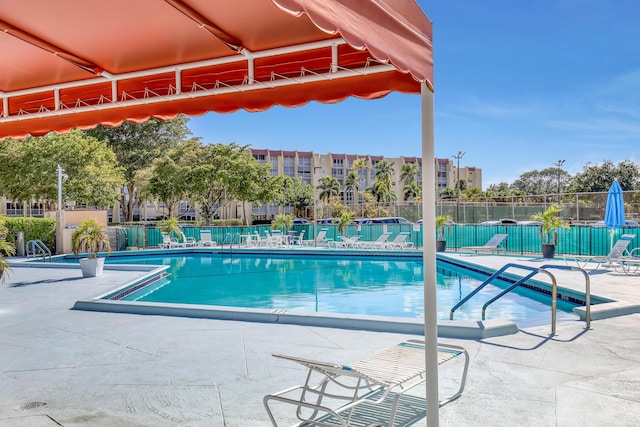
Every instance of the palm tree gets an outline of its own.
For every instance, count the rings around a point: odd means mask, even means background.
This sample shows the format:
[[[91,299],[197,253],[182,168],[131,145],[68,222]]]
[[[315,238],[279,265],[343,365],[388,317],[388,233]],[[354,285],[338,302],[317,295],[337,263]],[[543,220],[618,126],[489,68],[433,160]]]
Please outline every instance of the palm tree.
[[[415,182],[418,174],[418,165],[415,163],[407,163],[402,166],[400,177],[406,186],[407,185],[412,184],[410,183]]]
[[[360,186],[360,181],[357,172],[352,169],[346,176],[345,185],[345,189],[349,192],[353,193],[353,207],[356,211],[356,206],[359,188]]]
[[[395,201],[396,197],[393,191],[391,182],[393,171],[393,166],[387,161],[383,159],[375,165],[375,181],[372,187],[372,194],[374,194],[379,202],[386,202]]]
[[[408,183],[403,187],[404,201],[410,200],[414,200],[418,198],[421,194],[422,189],[421,188],[415,181],[413,181]]]
[[[340,185],[338,180],[335,177],[327,176],[321,179],[317,189],[321,190],[318,198],[322,200],[326,203],[333,197],[339,196],[340,190]]]
[[[355,190],[354,199],[354,210],[356,210],[356,203],[359,203],[360,199],[359,191],[361,183],[360,180],[360,171],[365,170],[366,172],[366,177],[368,177],[369,172],[369,161],[365,158],[358,158],[352,163],[351,171],[355,173],[358,178],[358,186]],[[365,184],[366,186],[366,179]]]

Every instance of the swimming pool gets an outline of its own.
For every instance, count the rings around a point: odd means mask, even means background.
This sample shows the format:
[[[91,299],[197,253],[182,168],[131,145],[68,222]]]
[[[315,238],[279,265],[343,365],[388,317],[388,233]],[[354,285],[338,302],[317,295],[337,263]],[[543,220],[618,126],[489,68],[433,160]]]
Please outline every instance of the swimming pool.
[[[258,254],[238,254],[222,256],[218,253],[182,253],[174,254],[115,256],[106,259],[109,264],[143,264],[168,266],[168,276],[134,291],[122,288],[105,296],[101,299],[153,303],[192,304],[302,312],[381,316],[418,319],[424,316],[422,257],[373,257],[357,256],[343,257],[333,256]],[[546,295],[523,287],[508,294],[490,306],[487,312],[487,319],[502,318],[521,324],[542,324],[550,322],[550,298]],[[448,319],[451,308],[486,278],[482,274],[458,267],[439,265],[437,272],[438,319]],[[456,311],[456,320],[481,320],[482,305],[508,284],[488,285],[483,292]],[[558,318],[575,318],[571,311],[575,304],[558,300]]]

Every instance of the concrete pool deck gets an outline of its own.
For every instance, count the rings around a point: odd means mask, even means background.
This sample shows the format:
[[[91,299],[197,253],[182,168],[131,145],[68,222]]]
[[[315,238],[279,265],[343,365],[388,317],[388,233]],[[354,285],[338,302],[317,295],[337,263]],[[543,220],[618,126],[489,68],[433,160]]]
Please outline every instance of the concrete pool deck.
[[[15,267],[0,291],[0,426],[214,426],[237,427],[270,426],[262,402],[263,395],[303,382],[305,373],[299,366],[271,357],[274,352],[321,360],[349,363],[373,354],[414,335],[357,331],[331,328],[172,317],[90,312],[69,309],[79,300],[94,298],[146,272],[107,270],[101,278],[83,279],[75,268],[42,269]],[[640,313],[594,320],[589,331],[581,321],[558,323],[556,336],[550,336],[549,326],[522,329],[517,334],[473,340],[441,339],[467,348],[472,360],[465,390],[461,398],[439,410],[441,426],[605,426],[636,426],[640,417]],[[640,304],[640,277],[602,270],[590,273],[592,293],[624,302],[626,308]],[[496,268],[508,262],[540,265],[541,260],[522,257],[484,256],[459,256],[463,261]],[[577,272],[558,272],[559,285],[582,290],[584,281]],[[444,366],[441,372],[443,385],[456,376]],[[425,418],[404,425],[426,426]]]

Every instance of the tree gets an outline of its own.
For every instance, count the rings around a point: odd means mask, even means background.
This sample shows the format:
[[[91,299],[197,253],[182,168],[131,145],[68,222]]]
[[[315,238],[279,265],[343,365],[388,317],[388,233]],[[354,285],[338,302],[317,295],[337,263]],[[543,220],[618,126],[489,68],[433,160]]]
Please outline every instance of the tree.
[[[356,205],[357,201],[358,193],[360,186],[360,180],[357,172],[352,169],[347,175],[345,182],[345,187],[346,191],[353,194],[353,207],[355,211]]]
[[[582,171],[576,174],[569,187],[568,191],[573,192],[604,192],[608,191],[613,181],[617,178],[622,190],[625,191],[640,189],[640,171],[638,165],[631,161],[625,160],[615,165],[610,161],[605,161],[599,165],[588,164],[584,166]]]
[[[418,199],[421,195],[422,189],[415,181],[412,181],[404,185],[403,191],[404,199],[405,201],[410,200],[414,200]]]
[[[318,198],[326,203],[328,203],[331,198],[339,196],[340,188],[339,181],[335,178],[330,176],[326,176],[321,179],[317,188],[321,190]]]
[[[523,191],[526,195],[535,195],[558,194],[568,187],[571,175],[560,167],[550,167],[539,171],[535,170],[523,173],[511,186],[511,189]]]
[[[392,188],[392,183],[393,167],[391,163],[383,159],[376,164],[374,168],[375,172],[375,182],[367,191],[374,195],[378,202],[389,202],[397,200]]]
[[[352,163],[351,171],[355,173],[358,177],[358,181],[357,186],[353,185],[354,195],[354,211],[356,206],[360,201],[360,189],[363,184],[366,184],[370,166],[369,161],[365,158],[358,158]],[[364,180],[362,176],[362,171],[365,171]]]
[[[453,199],[457,198],[457,189],[455,188],[447,187],[441,191],[439,195],[441,199]]]
[[[418,175],[418,165],[415,163],[407,163],[402,166],[400,177],[406,186],[407,185],[412,184],[410,183],[415,182]]]
[[[57,166],[61,166],[68,178],[62,187],[63,199],[98,207],[106,207],[113,204],[118,198],[117,189],[123,184],[122,169],[117,166],[115,155],[104,143],[77,130],[64,135],[52,133],[42,137],[29,137],[22,141],[4,140],[0,156],[0,192],[9,199],[23,202],[42,201],[50,207],[58,197]]]
[[[165,121],[153,118],[145,122],[138,124],[126,122],[117,127],[108,127],[100,125],[93,129],[84,132],[100,140],[106,141],[108,145],[115,153],[118,163],[124,170],[125,183],[122,187],[120,193],[120,203],[122,207],[124,221],[132,221],[134,207],[139,201],[138,193],[140,189],[137,180],[138,172],[150,167],[155,159],[162,157],[168,150],[176,147],[179,143],[187,138],[191,133],[187,126],[188,118],[184,116],[179,116],[174,119]]]
[[[282,206],[292,206],[297,216],[303,216],[302,213],[306,211],[307,208],[313,205],[313,199],[314,193],[312,184],[307,184],[299,177],[294,178],[284,175],[281,181],[281,194],[279,198]]]

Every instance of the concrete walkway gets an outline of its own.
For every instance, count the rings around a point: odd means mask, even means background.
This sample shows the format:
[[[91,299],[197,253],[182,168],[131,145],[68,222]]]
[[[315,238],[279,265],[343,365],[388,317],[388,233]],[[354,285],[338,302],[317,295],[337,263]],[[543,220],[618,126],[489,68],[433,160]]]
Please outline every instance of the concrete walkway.
[[[270,426],[262,402],[263,395],[304,381],[304,371],[295,364],[271,357],[272,352],[345,363],[356,361],[413,336],[322,328],[198,319],[87,312],[70,310],[76,300],[92,298],[144,273],[107,271],[100,279],[82,279],[75,268],[39,269],[15,267],[0,291],[0,426],[210,426],[239,427]],[[442,340],[467,347],[471,357],[467,386],[462,398],[440,409],[440,426],[638,426],[640,410],[640,313],[593,321],[591,330],[584,330],[584,322],[559,323],[557,335],[550,337],[548,326],[521,330],[518,334],[477,340]],[[592,274],[594,293],[640,303],[640,279],[603,271]],[[505,257],[475,256],[464,260],[485,265],[505,265]],[[426,426],[423,410],[417,405],[415,418],[421,418],[402,425]],[[455,369],[441,369],[443,387],[455,379]],[[564,282],[581,286],[579,279],[568,279]],[[535,264],[538,260],[520,259]]]

